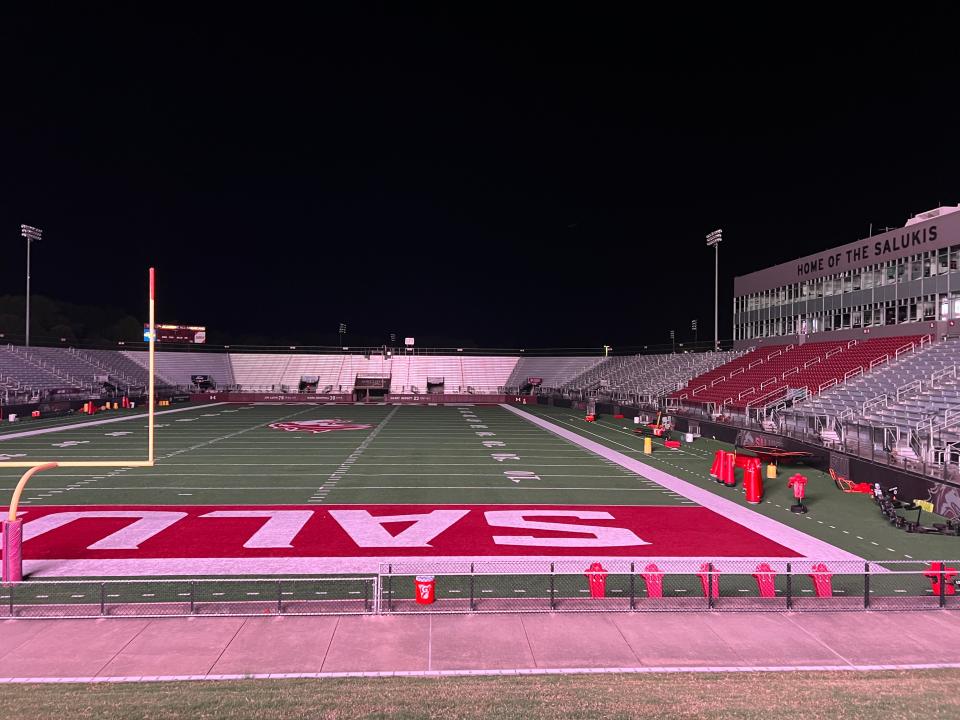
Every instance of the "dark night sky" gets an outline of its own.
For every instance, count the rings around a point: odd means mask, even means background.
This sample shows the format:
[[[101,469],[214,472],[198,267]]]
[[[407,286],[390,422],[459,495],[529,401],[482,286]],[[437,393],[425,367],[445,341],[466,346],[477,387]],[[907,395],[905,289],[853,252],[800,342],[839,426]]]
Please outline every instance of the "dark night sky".
[[[441,342],[520,347],[622,346],[666,342],[671,326],[684,338],[696,316],[703,338],[712,334],[712,256],[702,236],[721,226],[721,337],[729,337],[732,276],[862,237],[873,227],[901,225],[911,213],[960,201],[956,39],[948,36],[950,23],[898,17],[875,28],[842,28],[834,18],[706,18],[703,30],[692,30],[682,15],[664,20],[606,13],[564,15],[545,8],[524,17],[483,5],[459,14],[350,2],[348,10],[295,11],[272,5],[204,17],[183,9],[46,12],[0,17],[0,58],[4,67],[0,113],[0,228],[5,239],[0,295],[23,293],[24,250],[19,223],[40,225],[46,238],[34,247],[33,292],[68,301],[117,306],[142,316],[144,268],[155,263],[160,274],[159,320],[206,324],[215,343],[257,332],[283,342],[335,342],[337,323],[348,322],[352,341],[383,342],[390,331]]]

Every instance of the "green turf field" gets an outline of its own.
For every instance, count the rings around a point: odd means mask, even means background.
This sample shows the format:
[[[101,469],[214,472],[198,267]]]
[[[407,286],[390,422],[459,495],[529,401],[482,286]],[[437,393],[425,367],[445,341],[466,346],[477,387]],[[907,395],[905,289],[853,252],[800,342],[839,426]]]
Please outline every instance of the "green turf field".
[[[306,504],[316,500],[316,493],[378,428],[376,438],[361,450],[324,497],[327,504],[415,503],[674,504],[690,502],[494,406],[472,408],[482,423],[467,423],[455,407],[311,406],[301,405],[209,406],[157,418],[156,467],[121,470],[62,469],[36,476],[24,504]],[[47,458],[90,460],[140,457],[145,451],[146,423],[138,420],[104,426],[68,429],[57,433],[0,441],[1,453],[26,455],[22,459]],[[523,456],[523,467],[537,473],[542,482],[513,483],[503,475],[512,465],[490,458],[499,448],[484,448],[470,424],[495,426],[497,439],[508,442],[509,450]],[[271,422],[334,417],[372,425],[373,429],[310,434],[269,429]],[[21,470],[5,469],[0,476],[0,492],[11,489]],[[53,446],[66,442],[84,443],[64,448]],[[128,431],[129,435],[111,436],[118,431]]]
[[[437,504],[691,505],[691,501],[532,424],[498,406],[454,407],[357,405],[217,405],[182,408],[157,416],[156,467],[107,469],[65,468],[36,475],[24,497],[23,508],[40,505],[98,505]],[[808,515],[795,515],[788,510],[793,501],[785,479],[796,470],[782,467],[779,479],[765,481],[765,501],[756,511],[870,560],[951,559],[960,555],[960,538],[909,534],[888,525],[868,496],[841,494],[826,474],[798,467],[808,478]],[[89,417],[5,424],[0,432],[0,454],[17,459],[109,460],[144,457],[146,450],[146,421],[140,410],[96,415],[95,420],[128,417],[122,422],[80,428]],[[707,476],[715,449],[730,447],[703,437],[678,451],[666,450],[658,440],[651,457],[642,454],[642,439],[632,434],[632,423],[604,418],[589,425],[573,410],[528,406],[523,409],[725,497],[742,501],[742,492],[719,486]],[[270,429],[271,422],[337,418],[371,425],[370,429],[311,434]],[[489,430],[522,460],[523,469],[537,473],[539,480],[513,482],[503,474],[512,466],[491,457],[501,448],[482,446],[477,433]],[[22,469],[0,469],[0,497],[8,497]],[[24,437],[8,437],[11,433],[61,427],[62,431]],[[466,421],[462,416],[469,411],[478,421]],[[925,514],[927,524],[937,519]]]

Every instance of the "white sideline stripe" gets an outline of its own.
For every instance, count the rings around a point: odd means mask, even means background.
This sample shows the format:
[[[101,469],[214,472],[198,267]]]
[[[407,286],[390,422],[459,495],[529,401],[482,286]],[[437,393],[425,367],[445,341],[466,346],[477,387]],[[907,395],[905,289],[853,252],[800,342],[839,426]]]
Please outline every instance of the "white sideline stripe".
[[[508,487],[494,484],[474,486],[437,486],[433,485],[385,486],[339,486],[337,491],[399,490],[415,489],[472,490],[535,491],[565,491],[569,490],[582,491],[649,492],[655,492],[656,488],[639,487],[635,488],[623,487],[607,487],[525,486],[515,485]],[[228,490],[233,491],[268,492],[280,490],[316,490],[316,485],[302,486],[222,486],[202,487],[170,485],[166,486],[87,486],[80,488],[74,488],[74,491],[146,491],[150,492],[179,490],[214,491]],[[0,491],[8,491],[14,489],[0,486]]]
[[[103,425],[138,419],[142,420],[148,419],[148,415],[141,413],[134,415],[71,424],[67,425],[20,432],[0,435],[0,441],[24,437],[28,437]],[[191,407],[181,408],[164,411],[155,411],[155,416],[203,409],[192,405]],[[228,403],[213,403],[213,405],[223,405]]]
[[[920,664],[865,664],[819,665],[741,666],[692,666],[688,667],[662,666],[588,668],[535,668],[464,670],[318,672],[310,673],[264,673],[176,675],[43,677],[0,677],[0,684],[134,683],[141,682],[225,681],[234,680],[370,678],[393,677],[425,677],[526,676],[622,674],[744,673],[811,672],[835,671],[848,672],[960,669],[960,663],[924,663]]]
[[[619,556],[520,556],[516,555],[498,556],[424,556],[315,557],[203,558],[47,559],[23,560],[24,573],[32,579],[43,577],[113,577],[227,575],[271,576],[278,575],[353,574],[377,574],[382,565],[443,567],[446,562],[467,566],[471,563],[506,563],[505,572],[515,571],[517,564],[528,563],[540,565],[533,574],[541,574],[548,563],[554,563],[559,570],[563,564],[569,563],[579,572],[588,564],[595,561],[610,565],[633,561],[640,563],[658,563],[662,568],[677,563],[687,564],[712,561],[717,572],[743,572],[742,564],[797,562],[803,558],[779,557]],[[874,573],[882,571],[878,563],[871,563]]]
[[[781,523],[658,469],[650,466],[573,432],[504,403],[501,407],[523,418],[536,425],[618,464],[730,520],[806,557],[821,560],[864,560],[857,556]]]

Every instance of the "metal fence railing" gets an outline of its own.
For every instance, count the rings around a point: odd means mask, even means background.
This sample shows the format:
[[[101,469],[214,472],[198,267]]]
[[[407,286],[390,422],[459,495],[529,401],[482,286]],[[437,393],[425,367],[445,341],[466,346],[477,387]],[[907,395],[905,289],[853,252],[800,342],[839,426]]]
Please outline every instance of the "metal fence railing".
[[[331,577],[280,579],[207,579],[27,581],[0,587],[0,618],[121,617],[157,617],[235,615],[286,615],[367,614],[376,612],[378,577]]]
[[[585,560],[542,561],[402,562],[381,565],[378,575],[304,578],[73,580],[27,581],[0,587],[0,618],[236,616],[381,614],[388,613],[493,613],[695,611],[834,611],[960,609],[960,561],[894,561],[890,562],[720,559],[716,560],[613,559],[596,565]],[[418,585],[429,585],[429,603],[418,602]]]

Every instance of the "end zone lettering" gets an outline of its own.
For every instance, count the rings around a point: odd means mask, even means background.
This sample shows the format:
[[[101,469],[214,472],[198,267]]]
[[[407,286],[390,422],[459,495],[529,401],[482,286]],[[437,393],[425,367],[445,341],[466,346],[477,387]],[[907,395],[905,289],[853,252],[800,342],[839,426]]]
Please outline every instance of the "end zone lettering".
[[[792,551],[705,508],[664,506],[448,506],[390,505],[286,506],[110,506],[32,507],[22,512],[25,556],[26,560],[117,559],[315,557],[440,556],[580,555],[691,556],[797,556]]]

